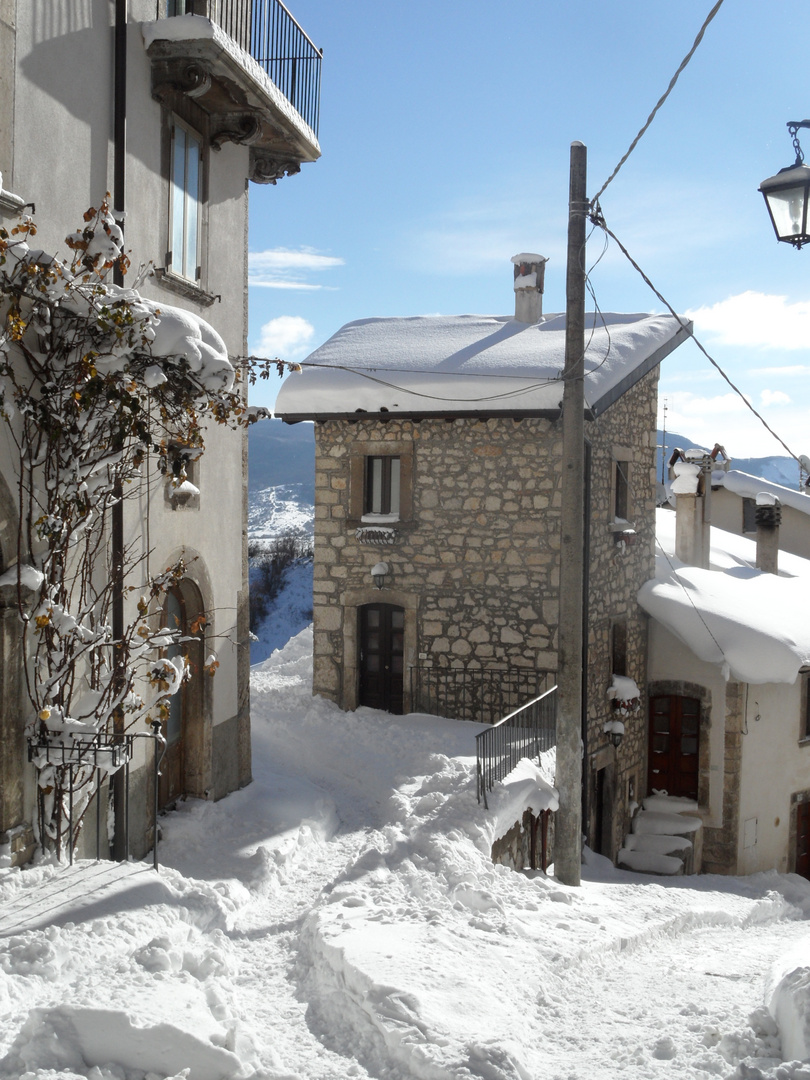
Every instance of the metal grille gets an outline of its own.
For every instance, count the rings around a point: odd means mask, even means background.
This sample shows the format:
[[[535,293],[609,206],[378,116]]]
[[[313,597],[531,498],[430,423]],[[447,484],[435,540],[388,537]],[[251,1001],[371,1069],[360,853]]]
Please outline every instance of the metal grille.
[[[165,741],[158,722],[153,722],[153,730],[149,732],[119,734],[97,733],[93,735],[88,734],[68,733],[57,740],[46,737],[28,737],[28,761],[44,761],[62,772],[62,785],[67,794],[68,805],[65,809],[67,820],[67,846],[70,865],[73,865],[75,844],[82,821],[74,821],[74,787],[81,774],[89,768],[95,775],[94,790],[90,799],[96,802],[96,859],[102,858],[102,849],[107,847],[106,827],[102,833],[102,803],[103,781],[121,768],[125,770],[123,838],[125,854],[129,857],[130,768],[136,739],[150,739],[154,744],[153,767],[154,790],[153,865],[158,870],[158,780],[165,747]],[[63,846],[60,815],[60,833],[57,843],[60,854]]]
[[[487,792],[492,790],[495,782],[504,778],[524,756],[534,758],[556,745],[557,686],[553,687],[506,716],[496,724],[476,736],[477,779],[477,799],[487,807]]]

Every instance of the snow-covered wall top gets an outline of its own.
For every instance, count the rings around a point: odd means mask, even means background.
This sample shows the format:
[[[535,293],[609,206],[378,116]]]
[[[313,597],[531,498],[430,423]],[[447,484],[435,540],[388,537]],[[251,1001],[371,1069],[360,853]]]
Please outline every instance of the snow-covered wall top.
[[[748,683],[794,682],[801,667],[810,663],[810,625],[806,614],[810,606],[810,561],[780,552],[780,575],[767,574],[755,568],[755,543],[713,527],[711,531],[711,569],[700,569],[682,564],[675,556],[675,513],[658,509],[656,527],[656,577],[643,585],[637,596],[642,607],[684,643],[700,660],[721,665],[726,676]]]
[[[783,506],[789,506],[803,513],[810,515],[810,495],[783,486],[760,478],[738,470],[730,470],[726,473],[721,472],[713,473],[712,480],[712,485],[723,486],[728,490],[742,497],[756,499],[759,494],[765,492],[778,498]]]
[[[306,360],[303,371],[288,378],[279,391],[275,413],[284,418],[344,416],[357,412],[413,414],[510,412],[556,410],[562,401],[565,345],[565,314],[549,314],[536,324],[521,323],[510,316],[461,315],[366,319],[348,323]],[[592,314],[586,319],[585,394],[587,405],[598,412],[685,339],[687,332],[673,315],[606,314],[593,324]]]

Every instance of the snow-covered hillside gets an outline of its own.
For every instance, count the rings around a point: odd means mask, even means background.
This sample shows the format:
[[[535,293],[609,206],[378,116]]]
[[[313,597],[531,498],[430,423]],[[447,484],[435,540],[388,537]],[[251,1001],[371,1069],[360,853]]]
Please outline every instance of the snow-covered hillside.
[[[312,537],[314,525],[314,507],[302,483],[294,483],[275,486],[249,492],[248,501],[248,535],[250,539],[271,540],[288,532],[298,536]]]
[[[657,879],[618,871],[589,854],[581,889],[565,887],[540,872],[518,873],[491,864],[488,853],[498,817],[498,793],[488,813],[475,802],[474,725],[418,715],[396,717],[364,708],[350,715],[311,695],[311,631],[306,630],[252,673],[254,783],[216,804],[190,800],[162,819],[161,874],[147,864],[99,864],[0,871],[0,1078],[6,1080],[341,1080],[372,1077],[390,1080],[755,1080],[807,1080],[810,981],[810,883],[795,876]]]

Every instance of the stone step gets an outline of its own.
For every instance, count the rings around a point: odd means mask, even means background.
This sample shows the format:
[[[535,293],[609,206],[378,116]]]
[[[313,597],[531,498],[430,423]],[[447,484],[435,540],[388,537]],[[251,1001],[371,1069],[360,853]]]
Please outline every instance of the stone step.
[[[619,868],[640,873],[663,876],[678,876],[683,875],[685,869],[683,860],[670,855],[647,851],[622,848],[619,852],[617,862]]]

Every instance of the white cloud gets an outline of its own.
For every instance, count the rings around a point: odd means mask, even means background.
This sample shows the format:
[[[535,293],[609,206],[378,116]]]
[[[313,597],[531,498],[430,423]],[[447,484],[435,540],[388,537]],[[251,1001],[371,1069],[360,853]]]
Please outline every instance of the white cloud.
[[[747,291],[710,306],[688,311],[687,316],[693,320],[697,336],[709,334],[725,345],[795,350],[810,349],[810,301],[788,302],[787,297]]]
[[[298,360],[307,354],[314,334],[314,327],[304,318],[297,316],[279,316],[265,323],[261,328],[259,338],[254,350],[257,355],[272,358],[277,356],[284,360]]]
[[[789,404],[792,400],[787,394],[782,391],[775,391],[766,389],[761,391],[760,398],[763,406]]]
[[[797,376],[810,374],[810,366],[798,364],[798,365],[771,366],[763,368],[754,368],[749,370],[748,374],[759,376],[763,375],[770,376]]]
[[[659,400],[658,427],[662,425],[663,416],[662,409],[664,396],[667,403],[666,425],[668,432],[685,436],[708,448],[718,442],[724,446],[733,458],[784,455],[788,452],[765,428],[737,394],[731,392],[704,396],[668,388]],[[765,391],[762,396],[762,405],[757,408],[778,436],[786,442],[793,452],[805,452],[807,444],[806,432],[807,428],[805,406],[796,404],[780,391]],[[767,411],[768,405],[779,405],[780,411],[775,415]],[[675,443],[668,437],[668,446],[671,450]]]
[[[323,288],[322,284],[313,284],[303,279],[309,274],[331,269],[344,265],[344,260],[338,257],[323,255],[310,248],[303,247],[297,250],[280,248],[248,253],[248,282],[250,286],[281,289],[316,290]]]

